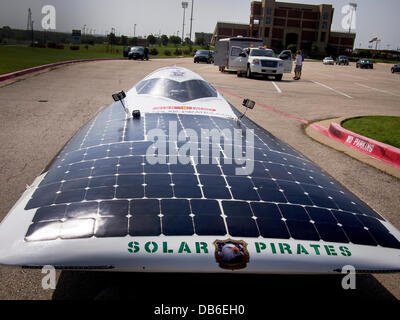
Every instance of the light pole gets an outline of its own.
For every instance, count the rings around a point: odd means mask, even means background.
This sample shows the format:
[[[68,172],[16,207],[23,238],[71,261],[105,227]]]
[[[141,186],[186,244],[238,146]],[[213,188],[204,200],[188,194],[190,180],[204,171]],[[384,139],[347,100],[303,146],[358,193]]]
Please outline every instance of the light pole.
[[[193,18],[193,14],[194,0],[192,0],[191,7],[191,12],[190,27],[190,39],[192,42],[192,28]]]
[[[134,37],[136,37],[136,28],[137,24],[134,24]]]
[[[183,1],[182,3],[183,13],[183,19],[182,34],[182,43],[184,43],[184,34],[185,18],[185,11],[188,6],[188,2],[187,1]]]

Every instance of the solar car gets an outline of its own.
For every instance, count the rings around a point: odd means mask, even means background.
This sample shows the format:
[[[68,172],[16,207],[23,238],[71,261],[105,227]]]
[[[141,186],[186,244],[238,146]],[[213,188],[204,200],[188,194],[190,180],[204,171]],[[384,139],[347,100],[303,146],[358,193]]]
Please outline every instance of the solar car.
[[[146,272],[180,272],[303,273],[340,273],[343,267],[350,265],[360,272],[400,272],[400,233],[386,219],[363,202],[299,152],[247,118],[245,114],[255,107],[255,102],[247,98],[239,109],[233,108],[214,87],[192,71],[178,67],[168,67],[154,71],[126,93],[122,91],[113,95],[114,102],[100,112],[74,135],[49,165],[34,181],[15,204],[0,225],[0,264],[35,268],[48,265],[63,269]]]

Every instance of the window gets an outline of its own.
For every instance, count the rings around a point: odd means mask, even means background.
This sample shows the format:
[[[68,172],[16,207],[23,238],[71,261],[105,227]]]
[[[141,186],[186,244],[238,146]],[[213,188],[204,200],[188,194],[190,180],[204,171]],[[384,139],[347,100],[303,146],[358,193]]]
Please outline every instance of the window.
[[[322,29],[327,29],[327,22],[325,21],[323,21],[322,25]]]
[[[271,24],[271,17],[267,16],[266,19],[266,24]]]
[[[231,50],[231,56],[239,56],[242,51],[242,50],[241,48],[233,47]]]
[[[272,15],[272,8],[267,8],[266,11],[267,16],[268,15]]]
[[[324,12],[323,15],[323,20],[328,20],[329,16],[329,13],[328,12]]]
[[[192,80],[181,82],[176,81],[168,79],[158,78],[152,78],[154,79],[145,80],[141,82],[136,86],[136,90],[138,94],[147,94],[152,95],[158,97],[164,97],[181,102],[185,102],[197,99],[205,98],[210,97],[217,97],[217,91],[206,82],[202,80]]]

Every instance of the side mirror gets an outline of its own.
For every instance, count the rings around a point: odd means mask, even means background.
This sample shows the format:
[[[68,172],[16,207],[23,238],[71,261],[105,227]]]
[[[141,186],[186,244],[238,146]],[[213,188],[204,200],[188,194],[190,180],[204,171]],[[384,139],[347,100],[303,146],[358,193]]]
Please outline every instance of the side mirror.
[[[249,99],[245,99],[244,101],[243,99],[242,106],[243,106],[249,109],[253,109],[255,106],[255,102]]]
[[[116,93],[112,95],[112,97],[115,102],[120,101],[128,117],[130,117],[129,109],[126,107],[123,101],[123,100],[126,96],[125,92],[123,91]]]
[[[114,101],[117,101],[115,102],[123,100],[126,96],[125,92],[123,91],[116,93],[112,95]]]

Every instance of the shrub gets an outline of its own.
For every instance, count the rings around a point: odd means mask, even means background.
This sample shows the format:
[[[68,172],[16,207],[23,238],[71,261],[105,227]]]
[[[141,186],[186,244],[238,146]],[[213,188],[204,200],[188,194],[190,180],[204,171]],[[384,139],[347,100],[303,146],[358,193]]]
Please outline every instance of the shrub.
[[[156,48],[151,48],[150,51],[150,55],[158,55],[159,52],[158,51]]]
[[[71,44],[70,49],[76,51],[74,50],[79,50],[80,48],[80,46],[78,45],[72,45]]]
[[[189,49],[184,49],[183,52],[184,55],[190,55],[191,54],[191,50]]]
[[[164,53],[166,56],[171,56],[171,51],[167,50],[165,50]]]
[[[60,44],[57,44],[56,47],[56,49],[64,49],[64,45]]]
[[[57,45],[55,42],[48,42],[47,44],[47,48],[51,48],[55,49]]]
[[[178,48],[176,48],[174,52],[174,54],[178,56],[182,55],[182,50]]]

